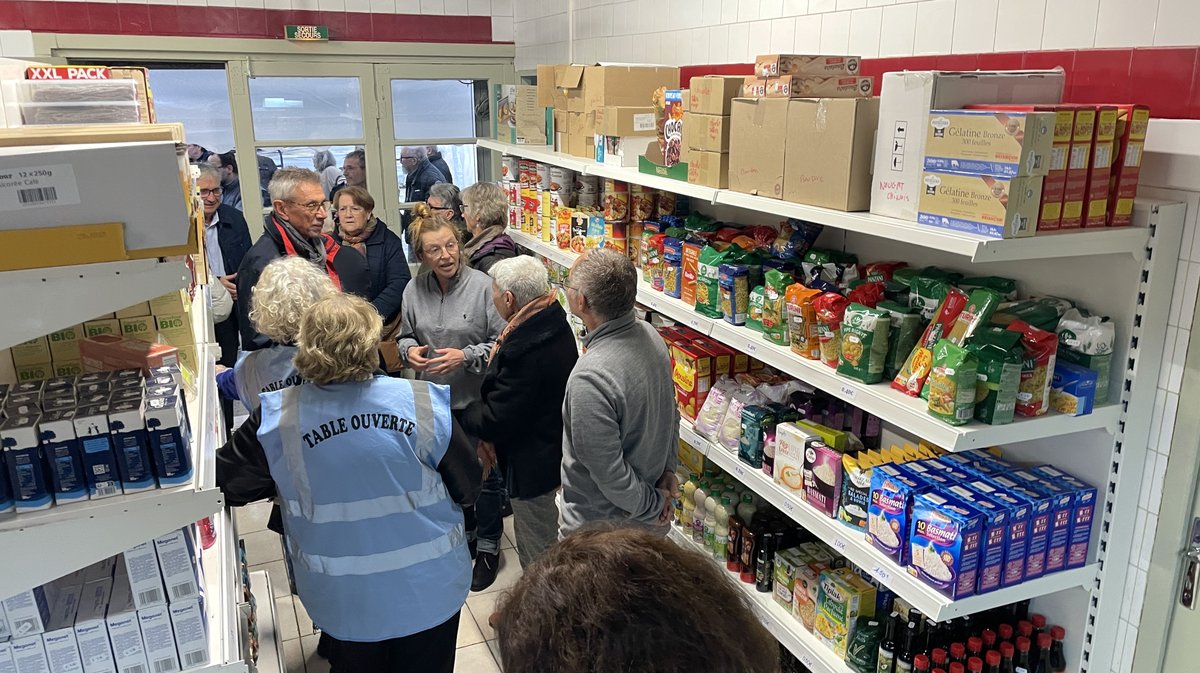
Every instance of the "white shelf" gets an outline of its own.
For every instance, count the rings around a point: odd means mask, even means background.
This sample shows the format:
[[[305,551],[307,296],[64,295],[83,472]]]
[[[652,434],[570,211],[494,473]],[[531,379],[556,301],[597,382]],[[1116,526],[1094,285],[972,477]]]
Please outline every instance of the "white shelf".
[[[0,349],[90,320],[99,315],[115,311],[187,286],[192,276],[183,261],[161,262],[151,259],[0,272],[0,315],[5,316],[0,332]]]
[[[285,661],[279,637],[277,617],[270,578],[266,571],[250,572],[251,592],[255,597],[257,608],[257,623],[259,642],[258,657],[255,667],[256,673],[287,673],[284,668]]]
[[[208,612],[210,649],[208,666],[194,669],[188,669],[188,673],[248,673],[247,664],[241,660],[241,650],[240,619],[238,613],[238,600],[241,594],[234,591],[239,585],[239,567],[237,549],[236,530],[228,510],[223,509],[212,515],[216,541],[212,547],[202,551],[201,559],[205,578],[205,607]],[[273,609],[273,603],[267,602]]]
[[[904,429],[949,451],[960,451],[998,446],[1098,429],[1114,432],[1120,415],[1119,404],[1099,406],[1089,415],[1075,417],[1052,412],[1037,418],[1020,417],[1011,424],[990,426],[976,421],[963,426],[952,426],[928,414],[925,401],[894,390],[886,383],[868,385],[837,375],[835,370],[819,362],[802,358],[786,348],[766,341],[761,334],[748,328],[735,326],[723,320],[703,316],[682,301],[653,290],[648,284],[639,281],[637,298],[638,302],[730,347],[750,355],[829,394],[851,403],[889,423]],[[508,230],[509,235],[519,244],[564,266],[570,266],[576,256],[572,251],[558,248],[519,231]]]
[[[743,463],[732,453],[700,436],[686,419],[680,422],[681,438],[785,514],[928,616],[939,622],[1032,598],[1079,587],[1092,587],[1099,570],[1098,563],[1054,573],[1010,587],[957,600],[950,599],[916,578],[876,549],[867,541],[864,533],[826,516],[776,484],[760,470]]]
[[[224,501],[222,493],[215,485],[214,455],[218,440],[216,430],[220,416],[217,411],[213,356],[208,348],[197,348],[201,373],[197,378],[197,392],[186,399],[193,430],[192,449],[194,476],[189,484],[61,506],[34,513],[8,514],[0,518],[0,596],[8,596],[55,579],[87,565],[114,555],[154,537],[192,523],[221,509]]]
[[[780,217],[793,217],[840,229],[898,241],[964,256],[975,262],[992,262],[1115,254],[1143,255],[1149,239],[1147,228],[1133,227],[1087,231],[1072,231],[1018,239],[993,239],[920,225],[913,222],[861,212],[852,213],[707,187],[642,173],[635,168],[612,167],[556,152],[549,146],[513,145],[481,138],[477,145],[501,153],[565,167],[587,175],[598,175],[688,196],[705,202],[740,208]]]
[[[772,593],[762,593],[757,591],[754,586],[740,581],[735,575],[722,568],[730,577],[730,581],[737,585],[747,596],[748,601],[756,616],[766,629],[803,664],[815,673],[853,673],[851,669],[811,633],[805,629],[801,622],[775,602]],[[672,525],[668,536],[680,546],[707,555],[705,550],[682,532],[677,526]]]

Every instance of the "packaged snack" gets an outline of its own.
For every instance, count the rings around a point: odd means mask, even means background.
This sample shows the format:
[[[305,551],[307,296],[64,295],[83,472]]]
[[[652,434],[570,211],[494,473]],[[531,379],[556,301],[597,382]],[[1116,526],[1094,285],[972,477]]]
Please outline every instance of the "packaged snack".
[[[1004,566],[1001,578],[1001,586],[1008,587],[1021,582],[1024,578],[1028,546],[1030,505],[1018,497],[998,489],[995,485],[983,479],[976,479],[965,483],[966,488],[1007,509],[1008,529],[1005,539],[1004,554]]]
[[[775,552],[773,592],[775,601],[789,613],[791,613],[794,600],[793,594],[797,570],[802,563],[794,549],[785,549]]]
[[[834,250],[820,249],[811,249],[804,255],[802,267],[806,280],[806,285],[812,286],[812,281],[819,280],[832,284],[842,289],[848,288],[852,282],[859,279],[857,260],[855,255]]]
[[[817,321],[821,361],[828,366],[836,368],[839,360],[841,336],[841,325],[849,301],[844,297],[834,292],[826,292],[813,299],[813,306]]]
[[[845,659],[848,645],[854,634],[854,627],[859,616],[874,616],[876,589],[848,568],[824,571],[820,576],[814,632],[819,640],[831,648],[839,659]]]
[[[810,290],[798,282],[787,287],[785,294],[788,319],[788,333],[791,350],[805,358],[815,360],[820,359],[820,347],[816,314],[812,301],[821,294],[819,290]]]
[[[775,239],[771,245],[771,253],[775,256],[781,258],[803,258],[812,247],[823,230],[823,225],[790,218],[780,229]]]
[[[1096,372],[1097,376],[1094,398],[1100,405],[1108,401],[1110,376],[1112,365],[1113,348],[1115,341],[1115,329],[1113,324],[1097,316],[1085,316],[1079,309],[1073,308],[1064,313],[1056,329],[1059,341],[1058,352],[1058,360],[1085,367]]]
[[[999,492],[1026,505],[1028,510],[1024,580],[1031,580],[1043,576],[1046,572],[1050,533],[1053,526],[1054,500],[1051,494],[1036,488],[1029,488],[1027,484],[1013,478],[1010,473],[988,476],[986,481]]]
[[[989,326],[978,331],[967,348],[977,357],[978,365],[975,398],[975,418],[987,424],[998,425],[1010,423],[1013,419],[1021,376],[1022,360],[1022,350],[1020,346],[1020,333]]]
[[[652,288],[657,291],[662,292],[665,286],[665,271],[663,258],[667,234],[653,234],[649,240],[647,250],[647,264]]]
[[[763,329],[762,321],[763,309],[765,302],[765,287],[759,286],[751,290],[749,298],[749,308],[745,324],[748,328],[761,333]]]
[[[651,241],[653,236],[663,232],[660,223],[656,221],[647,221],[642,223],[642,230],[640,240],[638,246],[638,260],[637,265],[642,271],[642,280],[647,283],[652,282],[651,267],[652,262],[651,257],[652,252],[651,247]]]
[[[868,513],[867,537],[869,542],[899,565],[907,566],[910,556],[908,541],[911,530],[911,513],[915,496],[931,488],[926,484],[915,480],[902,473],[893,465],[880,465],[872,469],[871,498]]]
[[[846,454],[842,456],[843,472],[841,491],[838,507],[838,517],[842,522],[864,531],[867,525],[867,512],[870,501],[872,466],[863,451],[856,455]]]
[[[774,414],[774,423],[764,427],[763,440],[763,447],[762,470],[765,475],[773,478],[775,467],[778,439],[778,424],[788,422],[793,422],[802,418],[798,412],[784,404],[773,402],[769,406]]]
[[[727,254],[707,245],[702,249],[698,258],[695,307],[696,311],[711,318],[722,318],[719,283],[719,269],[727,258]]]
[[[799,619],[806,630],[812,632],[815,627],[821,573],[832,569],[828,562],[813,559],[799,566],[793,590],[793,614]]]
[[[720,307],[722,315],[727,322],[736,325],[744,325],[749,308],[750,274],[748,267],[738,264],[722,264],[719,269],[718,281],[720,296]]]
[[[1055,331],[1060,320],[1067,311],[1075,307],[1070,300],[1054,297],[1041,297],[1004,304],[997,309],[992,318],[992,323],[1001,326],[1006,326],[1015,320],[1020,320],[1042,330]]]
[[[1057,412],[1072,416],[1091,414],[1094,405],[1098,373],[1090,369],[1064,361],[1058,361],[1055,366],[1051,394],[1051,405]]]
[[[947,339],[943,339],[934,347],[933,365],[927,380],[928,394],[928,410],[930,414],[952,425],[962,425],[971,421],[974,415],[976,384],[978,362],[974,354],[963,348],[954,344]]]
[[[879,302],[883,300],[885,296],[884,289],[886,285],[882,282],[875,282],[855,281],[846,295],[848,300],[853,303],[857,303],[870,308],[876,308]]]
[[[916,344],[921,335],[922,327],[924,322],[919,313],[912,307],[888,300],[879,303],[876,307],[887,312],[890,324],[887,342],[887,354],[884,361],[883,377],[893,380],[903,366],[905,360]]]
[[[841,454],[821,441],[812,440],[806,443],[804,469],[803,473],[805,500],[818,511],[831,518],[836,517],[842,477],[842,469]]]
[[[925,492],[915,498],[913,508],[913,527],[910,539],[911,557],[908,567],[909,573],[925,582],[953,600],[973,595],[976,589],[979,560],[980,538],[982,534],[982,516],[972,508],[961,502],[933,492]]]
[[[1017,320],[1010,323],[1006,329],[1022,334],[1021,343],[1025,352],[1022,364],[1021,381],[1017,398],[1016,413],[1025,416],[1036,416],[1045,414],[1049,406],[1049,398],[1056,362],[1057,344],[1058,340],[1054,333],[1036,328],[1021,320]]]
[[[766,434],[769,430],[773,432],[776,422],[774,412],[770,407],[761,405],[745,406],[742,411],[741,432],[738,455],[740,460],[757,469],[762,469],[763,449]]]
[[[776,425],[775,467],[773,476],[775,483],[804,498],[804,455],[807,442],[816,438],[802,429],[794,423],[786,422]]]
[[[999,293],[987,288],[977,288],[970,293],[967,305],[963,309],[956,318],[950,330],[945,338],[955,345],[961,346],[965,344],[980,326],[988,324],[992,314],[999,305],[1001,300]]]
[[[818,437],[829,446],[840,453],[848,449],[850,437],[845,431],[829,426],[814,422],[806,419],[796,422],[800,427],[811,434]],[[835,423],[840,427],[842,423]],[[827,415],[826,420],[830,420]]]
[[[572,215],[570,227],[570,239],[569,246],[572,251],[581,254],[586,250],[590,215],[586,212],[578,211]]]
[[[846,309],[841,327],[841,342],[837,368],[839,374],[868,384],[882,382],[884,365],[887,353],[890,319],[887,311],[869,308],[860,304],[852,303]]]
[[[1073,512],[1071,518],[1072,523],[1069,538],[1066,567],[1071,568],[1079,567],[1086,564],[1091,535],[1091,527],[1096,505],[1097,489],[1079,479],[1048,465],[1033,467],[1032,471],[1073,493]]]
[[[963,484],[957,484],[948,489],[949,494],[970,506],[982,515],[982,531],[980,539],[980,559],[976,593],[981,594],[990,592],[1001,588],[1006,559],[1005,555],[1009,530],[1009,508],[975,492]]]
[[[682,269],[680,298],[687,306],[694,307],[697,299],[697,287],[699,263],[699,257],[703,248],[702,244],[690,241],[684,241],[682,248]]]
[[[603,247],[605,242],[605,235],[607,230],[605,216],[598,214],[591,214],[588,219],[585,249],[594,249]]]
[[[1051,498],[1050,531],[1047,545],[1045,573],[1055,572],[1065,568],[1067,552],[1071,531],[1074,508],[1074,491],[1052,480],[1047,479],[1033,470],[1016,470],[1007,475],[1030,490],[1046,494]]]
[[[948,287],[934,319],[926,328],[920,340],[909,355],[897,376],[892,380],[892,387],[912,396],[917,396],[921,392],[932,365],[933,354],[932,349],[943,336],[966,305],[968,298],[966,294],[956,288]]]
[[[790,275],[775,269],[770,269],[765,273],[764,300],[762,311],[762,330],[766,339],[778,345],[788,345],[788,327],[785,297],[787,286],[794,282]]]
[[[681,290],[683,251],[683,244],[679,239],[667,237],[663,242],[663,255],[662,259],[663,277],[663,292],[668,296],[680,298]]]
[[[993,290],[999,294],[1004,301],[1014,301],[1017,296],[1017,284],[1015,280],[1008,278],[996,276],[985,276],[981,277],[966,277],[957,283],[959,288],[969,292],[977,288],[985,288]]]
[[[728,408],[732,391],[736,388],[736,384],[732,379],[723,377],[718,380],[710,390],[695,420],[695,428],[699,434],[710,439],[716,436],[716,432],[725,413]]]

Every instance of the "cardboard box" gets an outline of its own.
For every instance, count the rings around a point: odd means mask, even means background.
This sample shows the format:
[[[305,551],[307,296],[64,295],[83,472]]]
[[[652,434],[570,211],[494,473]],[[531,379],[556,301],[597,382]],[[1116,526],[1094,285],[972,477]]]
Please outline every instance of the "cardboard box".
[[[83,325],[85,339],[105,334],[112,335],[119,335],[121,332],[120,322],[116,319],[104,319],[85,322]]]
[[[852,98],[861,97],[871,97],[874,91],[874,78],[851,76],[831,77],[807,75],[809,76],[783,76],[776,78],[771,78],[767,81],[766,96],[775,97]]]
[[[585,65],[571,64],[555,68],[555,81],[556,91],[554,95],[554,108],[576,113],[587,112],[589,108],[585,106],[583,86]],[[634,104],[641,104],[645,101],[640,101]]]
[[[13,345],[10,349],[13,364],[17,366],[46,363],[52,360],[51,350],[45,337],[37,337],[28,341]]]
[[[123,239],[123,226],[119,223],[91,224],[6,229],[0,228],[0,270],[17,270],[125,260],[130,258]],[[0,180],[6,175],[0,172]]]
[[[84,373],[83,370],[82,360],[77,359],[75,360],[65,360],[52,362],[51,367],[52,374],[56,377],[71,376],[76,376]]]
[[[650,104],[655,90],[664,87],[671,89],[678,88],[680,83],[679,67],[657,66],[597,65],[585,68],[583,74],[583,107],[581,111],[595,110],[607,106],[644,106]]]
[[[132,339],[149,342],[156,342],[158,337],[156,321],[153,316],[145,315],[145,316],[130,318],[123,318],[119,320],[120,332],[121,336]]]
[[[969,104],[1010,103],[1055,103],[1061,100],[1065,78],[1061,69],[1052,71],[954,72],[910,71],[885,73],[882,78],[880,108],[872,181],[871,213],[911,220],[916,219],[919,202],[924,186],[922,182],[925,144],[924,124],[930,111],[936,109],[960,109]]]
[[[116,664],[110,642],[105,618],[112,591],[113,580],[109,578],[90,582],[84,585],[78,612],[75,619],[74,630],[84,673],[117,673]]]
[[[80,346],[82,364],[85,371],[106,371],[128,368],[139,368],[144,370],[178,363],[178,356],[176,347],[158,343],[150,343],[121,337],[109,334],[103,334],[83,340]]]
[[[673,366],[673,377],[680,414],[689,419],[694,419],[702,406],[713,383],[711,356],[705,350],[693,347],[690,343],[678,339],[671,347]]]
[[[1097,109],[1093,106],[1072,106],[1075,111],[1075,117],[1065,183],[1060,229],[1076,229],[1083,227],[1084,215],[1084,204],[1087,193],[1093,150]]]
[[[154,544],[167,593],[171,602],[193,599],[200,595],[197,550],[189,528],[182,528],[154,539]]]
[[[119,671],[139,670],[148,671],[145,648],[127,575],[119,570],[114,576],[112,593],[106,615],[106,623],[116,664]]]
[[[149,302],[142,302],[115,312],[114,317],[118,319],[139,317],[143,316],[152,315],[152,311]]]
[[[728,187],[729,154],[725,153],[694,150],[690,153],[688,164],[688,183],[723,189]]]
[[[733,98],[738,97],[741,91],[744,77],[738,76],[706,75],[707,76],[692,77],[689,83],[688,104],[688,111],[694,114],[729,116]]]
[[[730,145],[731,117],[714,115],[685,112],[683,121],[685,145],[690,149],[708,152],[728,152]]]
[[[153,671],[176,671],[180,669],[170,613],[166,604],[137,610],[137,619],[145,649],[146,657]]]
[[[13,638],[39,635],[44,632],[50,617],[50,606],[54,599],[54,595],[47,595],[47,588],[41,586],[18,593],[2,601],[9,631]]]
[[[208,621],[202,598],[198,597],[170,604],[169,609],[178,658],[185,670],[207,665],[209,661],[209,640]]]
[[[49,343],[49,349],[52,360],[79,360],[79,343],[85,336],[83,325],[76,325],[71,327],[51,333],[46,337]]]
[[[536,69],[537,89],[537,100],[539,105],[543,107],[555,107],[555,89],[556,71],[565,66],[549,64],[539,64]]]
[[[729,170],[729,190],[779,199],[784,194],[785,144],[781,139],[787,138],[789,99],[760,99],[738,98],[733,101],[731,120]]]
[[[1009,178],[926,172],[923,181],[925,187],[921,195],[917,221],[922,224],[994,238],[1013,238],[1035,235],[1042,188],[1042,177],[1027,177]]]
[[[139,120],[145,124],[151,124],[157,121],[152,92],[149,87],[149,72],[147,68],[137,67],[114,67],[109,69],[111,77],[115,79],[131,79],[135,82],[139,105]]]
[[[812,75],[828,77],[851,76],[859,75],[860,67],[860,56],[803,55],[787,54],[759,55],[755,61],[755,74],[760,77],[774,77],[788,75]]]
[[[83,585],[66,585],[56,582],[56,594],[55,601],[51,609],[51,616],[46,632],[41,636],[51,673],[82,673],[83,667],[74,628],[75,620],[83,592]]]
[[[1093,150],[1083,211],[1084,217],[1083,228],[1103,227],[1107,225],[1107,215],[1109,184],[1114,155],[1113,146],[1116,135],[1118,112],[1116,106],[1098,106],[1093,143]]]
[[[149,305],[150,309],[149,314],[152,315],[181,313],[190,311],[191,304],[191,300],[186,290],[176,290],[156,298],[150,300]]]
[[[36,200],[40,207],[22,207],[20,220],[7,219],[0,229],[11,230],[60,227],[80,224],[123,223],[123,243],[130,257],[139,258],[191,254],[197,250],[196,233],[188,214],[182,179],[188,173],[185,149],[172,142],[112,143],[0,148],[0,182],[19,171],[37,168],[41,174],[25,180],[21,192],[11,196]],[[119,184],[139,184],[146,192],[138,209],[130,210],[127,195]],[[120,172],[113,172],[113,166],[123,166]]]
[[[132,547],[123,553],[124,570],[132,592],[134,606],[139,610],[167,604],[166,595],[163,589],[163,580],[153,539]]]
[[[1118,135],[1115,143],[1116,156],[1112,171],[1108,217],[1108,226],[1129,226],[1132,222],[1133,203],[1137,193],[1142,157],[1150,113],[1149,107],[1138,105],[1118,105]]]
[[[517,85],[515,101],[515,122],[513,135],[509,141],[517,144],[540,145],[548,145],[554,133],[554,119],[552,109],[538,104],[538,96],[536,86]]]
[[[925,170],[1006,177],[1029,176],[1044,176],[1048,173],[1055,126],[1054,114],[1046,112],[998,111],[982,110],[933,110],[929,115],[926,130]]]
[[[866,210],[870,204],[871,176],[871,153],[878,120],[879,104],[878,99],[798,99],[790,103],[788,113],[783,200],[849,211]]]
[[[594,138],[595,132],[595,113],[582,113],[570,112],[568,116],[568,153],[575,156],[594,160],[595,152]]]
[[[595,131],[596,135],[615,136],[637,136],[642,135],[657,136],[657,115],[653,107],[647,106],[609,106],[595,110]]]
[[[651,144],[657,144],[657,137],[652,135],[616,136],[600,135],[593,135],[593,140],[595,149],[594,158],[596,162],[604,165],[624,167],[636,167],[639,161]]]
[[[14,638],[11,643],[12,647],[12,655],[17,673],[49,673],[49,662],[46,655],[41,635],[34,635],[21,638]]]

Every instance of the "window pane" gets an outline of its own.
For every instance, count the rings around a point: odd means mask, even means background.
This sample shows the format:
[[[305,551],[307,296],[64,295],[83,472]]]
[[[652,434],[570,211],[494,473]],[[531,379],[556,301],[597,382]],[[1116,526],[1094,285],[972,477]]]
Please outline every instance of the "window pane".
[[[476,137],[475,120],[474,82],[455,80],[392,80],[392,97],[394,120],[394,131],[396,139],[423,139]]]
[[[226,74],[224,69],[153,69],[149,70],[149,82],[154,98],[154,103],[157,117],[160,122],[179,122],[184,124],[186,140],[215,152],[225,152],[235,147]]]
[[[327,150],[333,155],[335,171],[317,171],[323,175],[323,186],[328,194],[331,189],[342,177],[342,169],[346,155],[357,148],[353,146],[294,146],[292,147],[266,147],[257,149],[260,184],[265,191],[273,171],[285,167],[317,170],[315,159],[318,152]],[[270,203],[264,191],[262,195],[266,206]]]
[[[259,141],[288,139],[363,138],[363,127],[359,79],[355,77],[253,77],[249,83],[255,139]]]
[[[460,144],[458,145],[440,145],[436,146],[451,173],[450,180],[461,189],[471,185],[478,181],[478,154],[476,144]],[[396,146],[396,162],[399,191],[401,200],[405,200],[405,190],[406,176],[400,158],[403,147]]]

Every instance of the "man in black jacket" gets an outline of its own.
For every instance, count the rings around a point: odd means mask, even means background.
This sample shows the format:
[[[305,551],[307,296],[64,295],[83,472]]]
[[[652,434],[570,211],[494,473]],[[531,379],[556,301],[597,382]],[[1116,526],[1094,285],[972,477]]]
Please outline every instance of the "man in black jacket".
[[[323,231],[324,221],[328,215],[325,194],[318,175],[309,169],[283,168],[276,173],[269,187],[273,210],[265,219],[263,234],[245,256],[237,273],[237,293],[246,300],[238,303],[238,322],[241,333],[243,350],[249,351],[269,346],[271,341],[255,330],[248,317],[251,291],[267,263],[286,254],[305,257],[327,272],[340,290],[363,297],[370,295],[370,277],[366,258],[356,250],[344,247]]]
[[[427,157],[432,165],[440,171],[445,179],[445,182],[453,184],[452,174],[445,160],[439,150],[437,146],[426,146]]]
[[[437,183],[447,181],[445,176],[430,162],[424,147],[411,146],[402,148],[400,162],[406,176],[404,201],[408,203],[427,201],[430,188]],[[408,241],[407,229],[410,218],[406,210],[402,215],[401,225],[404,238]]]
[[[461,418],[465,431],[481,439],[480,456],[486,469],[498,465],[511,497],[520,562],[525,568],[557,540],[558,514],[555,496],[561,482],[563,428],[562,405],[567,381],[578,357],[578,346],[564,311],[550,287],[545,267],[531,256],[521,256],[497,262],[489,271],[493,279],[493,300],[500,315],[508,321],[493,350],[481,389],[481,401],[465,410]],[[483,570],[477,560],[475,571],[476,579]]]
[[[251,246],[251,239],[246,220],[240,211],[222,203],[222,187],[219,173],[207,164],[199,164],[200,176],[197,183],[203,206],[205,244],[209,269],[213,277],[228,291],[235,303],[235,309],[229,318],[214,325],[214,335],[221,350],[219,364],[232,368],[236,362],[239,346],[238,305],[250,301],[248,296],[239,301],[236,282],[237,271]],[[222,399],[222,408],[227,430],[232,430],[233,414],[232,400]]]

